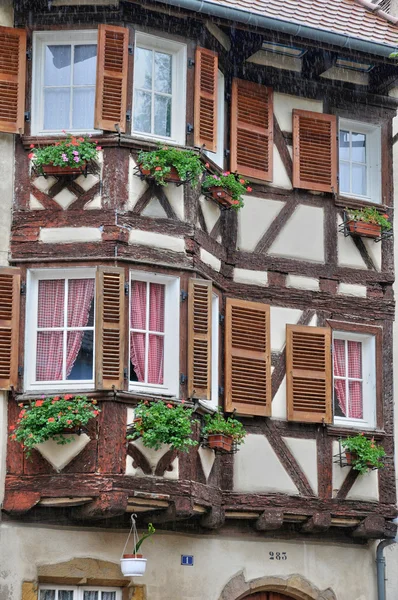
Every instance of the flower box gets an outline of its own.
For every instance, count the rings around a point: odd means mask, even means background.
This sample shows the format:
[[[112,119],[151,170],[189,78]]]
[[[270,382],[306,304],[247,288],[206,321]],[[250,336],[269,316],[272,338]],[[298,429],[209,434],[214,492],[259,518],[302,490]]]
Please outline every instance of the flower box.
[[[381,233],[381,226],[377,224],[365,222],[363,221],[349,220],[346,224],[350,233],[356,235],[363,237],[373,238],[374,239],[380,237]]]
[[[346,451],[345,450],[346,462],[348,466],[351,466],[358,458],[358,454],[354,452]],[[369,469],[373,469],[373,464],[369,462],[366,463]]]
[[[128,576],[132,577],[143,576],[145,572],[146,568],[147,559],[143,558],[142,554],[123,554],[123,558],[120,560],[121,566],[121,570],[124,576]]]
[[[79,166],[74,167],[68,166],[62,166],[50,164],[41,166],[41,169],[44,175],[76,175],[82,174],[85,170],[87,166],[86,162]]]
[[[176,168],[172,166],[171,168],[170,166],[170,173],[164,177],[164,181],[167,183],[182,183],[182,181],[180,177]],[[151,178],[153,178],[153,175],[149,169],[145,169],[140,165],[139,164],[139,169],[141,174],[146,177]]]
[[[219,186],[214,186],[207,189],[213,199],[217,201],[221,205],[225,207],[229,208],[233,206],[234,202],[232,195],[226,189]]]
[[[216,450],[216,449],[225,451],[226,452],[232,452],[233,437],[228,435],[222,434],[208,434],[208,444],[209,448]]]

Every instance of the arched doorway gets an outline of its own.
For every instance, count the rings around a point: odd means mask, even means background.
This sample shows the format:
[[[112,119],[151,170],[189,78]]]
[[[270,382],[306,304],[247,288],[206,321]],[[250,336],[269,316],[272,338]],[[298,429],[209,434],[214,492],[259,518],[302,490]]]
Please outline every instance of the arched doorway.
[[[292,598],[278,592],[257,592],[247,597],[243,600],[292,600]]]

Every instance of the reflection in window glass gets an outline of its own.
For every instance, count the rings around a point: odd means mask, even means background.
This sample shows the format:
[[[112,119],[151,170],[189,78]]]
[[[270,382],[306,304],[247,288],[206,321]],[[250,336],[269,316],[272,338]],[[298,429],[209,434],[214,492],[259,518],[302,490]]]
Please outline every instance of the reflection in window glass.
[[[367,150],[367,138],[365,134],[352,131],[340,130],[339,137],[339,158],[340,192],[357,196],[368,196],[368,173]]]
[[[41,589],[40,592],[39,600],[55,600],[55,596],[56,592],[55,590],[45,589]]]
[[[64,590],[60,589],[59,591],[58,589],[58,600],[73,600],[73,590]]]
[[[98,600],[98,591],[89,590],[85,590],[84,593],[83,600]]]

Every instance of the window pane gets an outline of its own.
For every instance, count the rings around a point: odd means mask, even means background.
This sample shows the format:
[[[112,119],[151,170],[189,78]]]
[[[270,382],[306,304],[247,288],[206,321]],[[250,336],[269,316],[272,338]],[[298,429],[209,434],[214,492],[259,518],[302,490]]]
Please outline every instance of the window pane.
[[[340,162],[340,166],[339,171],[340,179],[339,181],[340,191],[344,193],[349,193],[350,191],[350,164],[348,163]]]
[[[55,590],[44,589],[41,589],[40,592],[40,600],[55,600]]]
[[[355,162],[361,162],[366,163],[366,134],[352,132],[352,145],[351,160]]]
[[[58,600],[73,600],[73,590],[58,590]]]
[[[172,90],[172,56],[164,53],[156,52],[155,55],[155,77],[154,81],[155,87],[155,91],[160,92],[171,94]]]
[[[69,128],[70,118],[70,88],[48,88],[44,90],[44,130],[60,130]]]
[[[143,333],[130,333],[130,381],[145,382],[145,353],[146,335]]]
[[[361,342],[353,341],[347,341],[348,349],[347,347],[348,355],[348,377],[362,379],[362,346]]]
[[[136,281],[131,281],[131,304],[130,308],[131,328],[135,329],[139,329],[143,330],[146,329],[146,308],[147,286],[146,282]]]
[[[68,327],[85,327],[89,325],[89,316],[92,312],[94,301],[94,279],[70,279],[68,282],[68,308],[67,323]]]
[[[333,344],[333,356],[334,372],[334,376],[341,377],[346,377],[345,350],[345,341],[340,339],[334,339]]]
[[[152,89],[152,73],[153,51],[137,47],[136,47],[134,67],[134,77],[135,87],[150,90]]]
[[[84,593],[83,600],[98,600],[98,592],[96,591],[89,591],[85,590]]]
[[[159,385],[163,384],[164,355],[164,336],[159,336],[151,334],[149,336],[149,345],[148,368],[148,383],[158,384]]]
[[[102,600],[115,600],[116,598],[116,592],[104,591],[106,592],[102,592],[101,597]]]
[[[352,163],[352,192],[357,195],[367,195],[366,174],[366,166]]]
[[[64,335],[62,331],[53,331],[49,332],[37,332],[37,339],[36,373],[36,381],[57,381],[62,379],[63,353],[63,337]]]
[[[334,416],[341,417],[347,417],[346,397],[346,393],[345,380],[334,380]]]
[[[64,325],[64,313],[65,291],[65,280],[62,279],[58,280],[40,280],[38,283],[38,328],[61,327]]]
[[[95,85],[96,77],[96,67],[97,45],[76,45],[74,51],[74,74],[73,81],[75,85]]]
[[[94,114],[95,92],[95,87],[86,87],[82,88],[73,88],[73,102],[72,125],[72,129],[85,131],[90,129],[94,129]]]
[[[149,322],[149,330],[156,332],[164,332],[164,321],[165,299],[165,286],[161,284],[150,283],[150,299]]]
[[[349,418],[362,419],[363,417],[363,403],[362,382],[356,381],[349,381]]]
[[[152,94],[136,90],[134,97],[134,130],[138,132],[142,132],[151,133],[151,102]]]
[[[350,135],[348,131],[340,130],[339,152],[339,156],[341,160],[349,160],[349,137]]]
[[[67,333],[66,375],[66,379],[71,380],[89,380],[93,379],[93,347],[94,335],[93,331],[75,331]]]
[[[171,97],[162,96],[155,94],[155,129],[154,134],[165,137],[171,137]]]
[[[44,82],[44,86],[51,86],[70,85],[71,75],[71,45],[47,45],[45,51],[45,59]]]

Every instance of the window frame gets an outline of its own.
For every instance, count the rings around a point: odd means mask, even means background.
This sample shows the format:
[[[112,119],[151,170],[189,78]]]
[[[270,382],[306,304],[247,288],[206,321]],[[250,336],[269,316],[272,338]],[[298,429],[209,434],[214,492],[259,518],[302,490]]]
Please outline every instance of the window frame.
[[[135,392],[146,393],[150,395],[155,395],[160,394],[165,396],[178,397],[179,393],[179,363],[180,341],[180,278],[176,276],[165,275],[159,273],[139,271],[132,269],[129,273],[128,320],[127,324],[128,340],[128,392]],[[130,381],[130,374],[131,352],[130,344],[131,322],[131,282],[132,280],[165,285],[164,350],[164,383],[161,385],[139,382],[134,382]]]
[[[345,118],[339,118],[337,143],[339,156],[338,161],[339,187],[339,193],[340,197],[354,199],[369,203],[378,204],[382,204],[381,191],[381,169],[382,165],[381,144],[381,127],[376,124],[367,123]],[[366,160],[367,182],[367,195],[362,195],[341,191],[341,184],[340,163],[343,162],[350,164],[350,179],[352,170],[352,160],[347,161],[340,159],[340,130],[362,134],[366,136]]]
[[[27,294],[25,328],[25,348],[31,348],[31,353],[28,360],[26,351],[25,353],[24,388],[27,391],[70,391],[79,390],[90,391],[95,389],[95,381],[96,359],[95,351],[96,339],[96,268],[84,267],[77,268],[65,269],[56,268],[54,269],[30,269],[27,273]],[[38,291],[38,282],[41,280],[64,279],[84,279],[86,278],[93,278],[95,287],[94,294],[94,324],[92,328],[93,332],[93,376],[92,380],[81,380],[45,382],[36,380],[37,341]]]
[[[31,113],[32,117],[31,122],[31,135],[44,136],[58,135],[62,133],[62,129],[52,130],[44,130],[44,78],[45,56],[45,49],[47,45],[73,45],[86,44],[98,46],[98,31],[90,29],[89,30],[37,31],[33,33],[32,54],[33,58],[32,63],[32,82]],[[93,128],[84,130],[78,129],[67,128],[67,131],[76,135],[86,133],[100,133],[100,131]],[[93,123],[94,121],[94,112],[93,114]],[[94,87],[96,91],[96,83]]]
[[[135,131],[134,128],[134,109],[135,77],[133,77],[132,90],[132,107],[131,130],[132,136],[142,139],[149,139],[157,141],[185,145],[186,141],[186,100],[187,78],[186,68],[187,62],[187,45],[181,42],[146,33],[137,30],[135,34],[134,51],[135,56],[137,46],[149,50],[162,52],[172,55],[172,91],[171,96],[172,100],[171,117],[171,133],[170,137],[155,135],[157,134]]]
[[[84,600],[84,591],[96,591],[101,592],[100,598],[97,600],[102,600],[102,592],[115,592],[115,600],[122,600],[122,589],[117,587],[101,586],[79,586],[56,584],[39,584],[38,593],[38,600],[40,600],[40,590],[56,590],[56,600],[59,600],[59,591],[74,591],[73,600]]]

